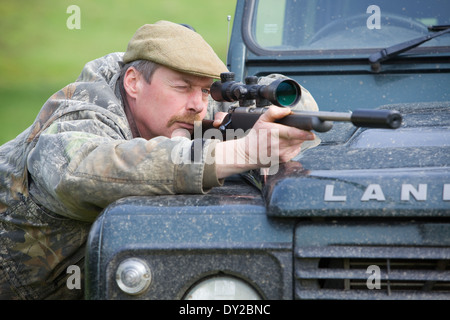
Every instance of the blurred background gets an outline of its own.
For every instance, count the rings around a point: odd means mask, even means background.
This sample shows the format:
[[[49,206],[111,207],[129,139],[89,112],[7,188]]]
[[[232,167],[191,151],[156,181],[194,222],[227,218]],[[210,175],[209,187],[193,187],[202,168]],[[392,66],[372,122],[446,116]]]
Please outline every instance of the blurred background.
[[[129,40],[141,25],[162,20],[167,20],[178,23],[187,23],[194,27],[215,50],[225,63],[228,28],[227,15],[231,15],[230,32],[232,25],[236,0],[60,0],[0,0],[0,144],[7,142],[31,125],[43,104],[52,94],[77,79],[85,63],[112,52],[125,51]],[[69,9],[72,4],[80,8],[79,29],[71,29],[67,26],[76,27],[75,11]]]

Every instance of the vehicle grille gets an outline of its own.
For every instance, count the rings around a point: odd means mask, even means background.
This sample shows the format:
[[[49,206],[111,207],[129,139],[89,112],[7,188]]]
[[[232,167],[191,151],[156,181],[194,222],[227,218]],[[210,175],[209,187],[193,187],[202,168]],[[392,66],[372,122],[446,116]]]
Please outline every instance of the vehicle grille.
[[[295,293],[297,299],[450,299],[450,248],[400,247],[377,247],[327,246],[325,247],[307,247],[297,248],[295,252]],[[374,266],[378,269],[373,273]]]

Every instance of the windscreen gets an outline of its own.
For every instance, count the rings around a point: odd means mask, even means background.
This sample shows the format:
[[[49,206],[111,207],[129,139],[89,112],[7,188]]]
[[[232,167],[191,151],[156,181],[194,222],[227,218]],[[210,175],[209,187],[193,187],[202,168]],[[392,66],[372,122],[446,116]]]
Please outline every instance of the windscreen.
[[[428,34],[433,34],[427,26],[450,25],[450,0],[319,0],[257,0],[253,11],[251,36],[255,44],[264,49],[274,51],[330,50],[365,49],[384,48]],[[450,46],[450,33],[425,43],[420,47],[443,47]]]

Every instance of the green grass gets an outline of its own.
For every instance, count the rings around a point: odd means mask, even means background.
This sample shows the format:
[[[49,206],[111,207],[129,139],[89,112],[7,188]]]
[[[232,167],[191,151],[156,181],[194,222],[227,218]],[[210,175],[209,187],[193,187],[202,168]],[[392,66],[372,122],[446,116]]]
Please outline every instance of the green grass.
[[[226,60],[227,15],[234,15],[236,0],[132,0],[128,1],[118,0],[0,0],[0,30],[2,30],[0,37],[0,144],[12,139],[31,124],[42,106],[49,96],[77,78],[85,63],[111,52],[125,51],[128,41],[139,27],[147,23],[153,23],[159,20],[167,20],[178,23],[188,23],[194,27],[216,51],[222,60]],[[79,6],[81,11],[81,29],[68,30],[66,23],[71,14],[65,11],[72,4]]]

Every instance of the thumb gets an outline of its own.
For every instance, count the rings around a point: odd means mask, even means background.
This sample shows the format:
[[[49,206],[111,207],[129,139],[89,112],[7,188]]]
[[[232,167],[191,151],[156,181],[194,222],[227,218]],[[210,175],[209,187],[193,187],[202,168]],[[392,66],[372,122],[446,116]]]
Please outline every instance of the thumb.
[[[268,110],[259,118],[263,121],[270,122],[274,122],[279,119],[283,118],[291,113],[291,109],[289,108],[277,107],[273,105],[268,108]]]

